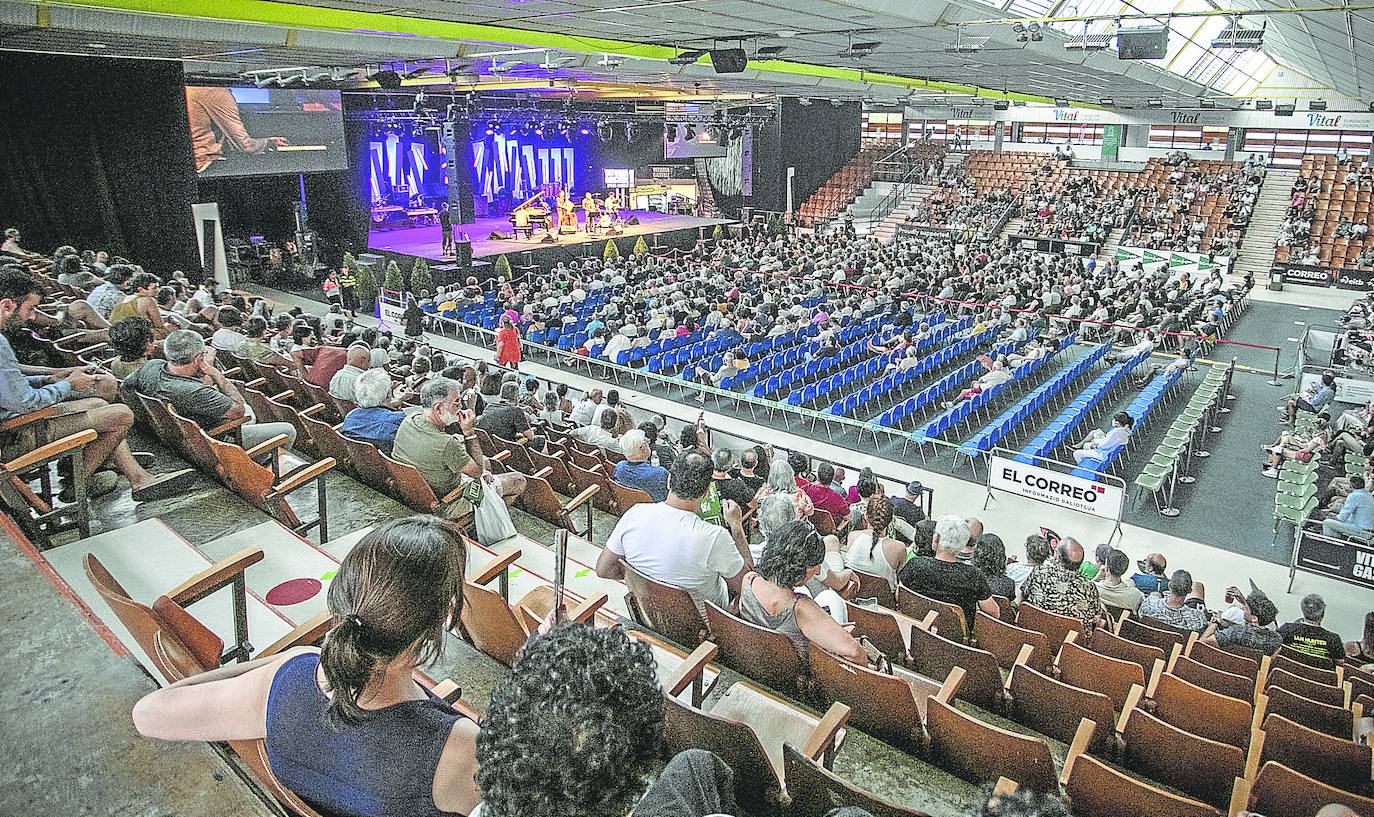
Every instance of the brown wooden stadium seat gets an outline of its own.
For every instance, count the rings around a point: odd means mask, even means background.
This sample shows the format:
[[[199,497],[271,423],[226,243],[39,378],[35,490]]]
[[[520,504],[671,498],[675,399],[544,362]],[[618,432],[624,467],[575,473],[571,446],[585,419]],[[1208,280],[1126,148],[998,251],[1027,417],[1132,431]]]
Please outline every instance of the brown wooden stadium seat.
[[[1243,748],[1248,745],[1255,710],[1250,703],[1202,688],[1166,672],[1155,680],[1153,689],[1148,689],[1145,696],[1152,701],[1152,714],[1179,728],[1205,738]]]
[[[780,691],[805,691],[809,677],[808,667],[789,637],[780,632],[753,624],[707,601],[705,607],[707,625],[712,640],[719,648],[722,663],[753,680]]]
[[[851,634],[857,639],[863,637],[893,662],[905,666],[911,665],[908,651],[911,630],[918,624],[913,619],[889,608],[874,608],[846,601],[846,612],[851,628]],[[933,612],[929,618],[933,621]]]
[[[1163,663],[1169,655],[1161,648],[1144,644],[1104,631],[1095,632],[1092,642],[1089,646],[1094,652],[1121,660],[1136,663],[1148,677],[1153,672],[1156,662]]]
[[[489,435],[497,450],[491,456],[502,451],[509,451],[510,453],[505,465],[517,472],[525,474],[533,473],[536,469],[529,454],[529,447],[526,443],[505,439],[496,435]],[[481,434],[481,429],[476,430]]]
[[[1328,705],[1307,698],[1281,687],[1269,686],[1258,700],[1262,702],[1264,714],[1276,713],[1304,726],[1344,739],[1353,739],[1354,718],[1352,710],[1341,707]]]
[[[1057,793],[1055,769],[1047,744],[1042,740],[1007,731],[965,714],[938,695],[927,702],[927,729],[930,739],[930,754],[932,762],[964,780],[979,784],[991,783],[1004,776],[1033,791]]]
[[[395,459],[388,455],[382,453],[387,467],[390,471],[397,497],[413,510],[423,513],[434,513],[443,516],[443,510],[462,496],[463,488],[461,484],[443,497],[438,497],[420,472],[412,466]]]
[[[95,430],[85,429],[56,440],[48,441],[46,424],[57,412],[56,407],[48,407],[0,422],[0,436],[22,433],[33,435],[33,447],[21,454],[14,451],[14,456],[0,454],[0,459],[8,460],[0,464],[0,503],[30,538],[42,546],[52,545],[54,536],[74,529],[82,539],[90,535],[89,514],[84,467],[84,448],[97,438]],[[70,506],[59,503],[50,478],[50,464],[67,459],[72,468],[75,500]],[[38,481],[38,490],[30,486],[33,481]]]
[[[1134,686],[1145,688],[1147,679],[1141,667],[1135,663],[1106,656],[1080,646],[1075,640],[1067,639],[1060,650],[1057,663],[1058,676],[1061,681],[1079,688],[1103,694],[1111,700],[1116,711],[1122,713],[1128,706],[1130,690]],[[1154,672],[1162,672],[1163,664],[1162,660],[1154,667]]]
[[[593,503],[597,509],[609,514],[619,516],[623,514],[623,510],[618,505],[610,486],[611,480],[600,466],[589,469],[570,461],[567,466],[569,474],[578,493],[586,490],[594,485],[600,489],[593,497]]]
[[[1243,654],[1240,648],[1223,648],[1211,646],[1201,641],[1195,641],[1186,655],[1193,660],[1222,671],[1247,677],[1253,683],[1257,677],[1260,667],[1259,652],[1247,650]],[[1249,653],[1255,657],[1245,654]]]
[[[923,620],[931,610],[937,613],[935,626],[945,637],[967,643],[969,634],[964,611],[960,605],[940,601],[913,591],[899,583],[896,593],[896,609],[903,614],[915,620]]]
[[[1303,661],[1295,660],[1291,657],[1294,653],[1281,648],[1280,652],[1272,657],[1269,666],[1269,671],[1281,670],[1317,683],[1328,685],[1339,685],[1344,672],[1338,672],[1333,667],[1322,668]],[[1309,661],[1319,660],[1306,656],[1302,656]]]
[[[718,653],[716,645],[705,641],[690,653],[645,630],[626,628],[626,634],[630,637],[643,642],[649,646],[654,658],[657,678],[665,694],[680,697],[690,689],[690,693],[686,699],[693,706],[700,707],[715,686],[721,675],[720,670],[711,663]]]
[[[1078,754],[1066,762],[1063,783],[1075,817],[1193,817],[1217,817],[1217,810],[1206,803],[1177,795],[1121,772],[1088,754]]]
[[[709,711],[688,705],[671,695],[666,698],[666,738],[671,752],[676,753],[689,748],[705,749],[719,755],[733,771],[738,802],[748,814],[779,815],[786,796],[784,785],[783,744],[800,745],[803,756],[820,761],[828,767],[844,738],[844,727],[851,712],[842,704],[835,704],[819,719],[746,683],[738,682],[731,686]]]
[[[475,574],[465,579],[460,622],[468,639],[477,649],[508,666],[512,665],[519,650],[552,610],[554,602],[553,586],[541,585],[532,589],[513,605],[509,600],[509,569],[523,553],[517,549],[495,559]],[[583,601],[569,593],[568,620],[588,622],[607,601],[607,595],[601,594]],[[497,591],[487,587],[494,579],[498,584]]]
[[[552,449],[547,453],[528,448],[527,453],[537,471],[547,468],[549,470],[545,477],[556,492],[565,496],[572,496],[579,493],[569,474],[566,463],[566,454],[563,450]]]
[[[1167,670],[1176,676],[1206,689],[1244,701],[1253,701],[1255,692],[1254,680],[1211,667],[1181,654],[1174,654]]]
[[[929,678],[939,679],[948,678],[956,667],[963,669],[964,676],[955,697],[989,710],[999,710],[1006,696],[997,658],[990,652],[949,639],[929,629],[925,624],[918,622],[909,631],[910,643],[911,669]]]
[[[1107,602],[1101,602],[1109,623],[1110,629],[1116,631],[1120,621],[1124,618],[1129,617],[1134,615],[1135,611],[1129,608]]]
[[[1046,636],[1040,632],[1005,623],[979,610],[975,616],[974,627],[974,641],[977,647],[993,654],[1002,668],[1009,670],[1016,662],[1023,648],[1028,645],[1033,649],[1028,663],[1033,668],[1047,668],[1053,659]]]
[[[913,751],[921,752],[926,744],[924,724],[927,701],[941,691],[942,685],[939,681],[897,668],[890,674],[855,665],[814,646],[810,652],[811,671],[821,695],[826,699],[846,704],[852,710],[851,724],[883,741]],[[956,691],[963,674],[946,679]]]
[[[1143,644],[1156,647],[1168,655],[1176,644],[1185,648],[1190,638],[1175,628],[1170,628],[1153,619],[1143,619],[1129,618],[1122,621],[1118,634],[1124,638]]]
[[[1304,726],[1280,715],[1271,713],[1266,716],[1262,727],[1252,738],[1247,765],[1247,778],[1253,779],[1261,764],[1271,760],[1335,787],[1366,796],[1374,793],[1371,775],[1374,771],[1374,750],[1367,744],[1333,736]]]
[[[626,604],[633,620],[641,626],[655,631],[681,646],[692,649],[706,640],[707,625],[700,609],[687,591],[660,583],[636,571],[621,559],[620,563],[624,572],[627,591]]]
[[[221,480],[227,487],[295,532],[303,535],[318,527],[320,542],[328,541],[328,507],[326,493],[326,474],[336,465],[336,460],[329,458],[306,464],[279,476],[271,465],[263,465],[256,461],[257,457],[272,453],[274,460],[277,449],[285,446],[287,439],[283,434],[247,450],[235,443],[221,441],[202,432],[203,439],[219,464]],[[317,509],[314,518],[301,519],[287,499],[290,494],[314,483]]]
[[[1361,816],[1374,814],[1374,799],[1350,793],[1328,785],[1273,761],[1268,761],[1262,765],[1249,787],[1246,809],[1252,812],[1267,815],[1314,815],[1324,806],[1330,804],[1346,805]]]
[[[547,480],[548,468],[541,468],[537,472],[525,475],[526,488],[517,499],[517,505],[531,515],[550,523],[564,528],[577,535],[590,541],[593,536],[593,520],[591,500],[600,489],[594,484],[564,503]],[[585,525],[579,530],[573,516],[580,509],[585,511]]]
[[[1345,687],[1324,684],[1292,673],[1282,668],[1271,668],[1265,679],[1265,689],[1266,693],[1272,688],[1277,686],[1308,699],[1319,703],[1344,708],[1347,704]]]
[[[1045,634],[1051,655],[1057,651],[1069,633],[1075,633],[1080,643],[1088,643],[1083,623],[1078,619],[1050,612],[1027,602],[1022,602],[1017,609],[1017,625],[1023,628],[1037,631]]]
[[[609,482],[610,489],[615,499],[615,502],[620,514],[637,504],[650,504],[654,501],[649,494],[642,490],[623,485],[612,478]]]
[[[897,610],[896,598],[893,588],[886,578],[856,570],[852,570],[859,583],[859,588],[855,594],[856,598],[863,599],[874,598],[880,606],[892,610]]]
[[[784,764],[786,789],[790,799],[786,812],[789,817],[823,817],[836,808],[849,807],[861,809],[876,817],[929,817],[926,812],[892,803],[854,785],[805,755],[790,743],[784,745]]]
[[[1105,695],[1070,685],[1039,672],[1021,662],[1013,667],[1006,686],[1009,698],[1008,713],[1011,719],[1039,733],[1065,743],[1071,743],[1081,721],[1085,717],[1096,723],[1111,724],[1115,716],[1113,701]],[[1112,736],[1110,726],[1095,730],[1086,751],[1104,753],[1110,745]]]
[[[1120,734],[1123,747],[1120,761],[1125,768],[1218,807],[1224,807],[1229,800],[1232,782],[1245,773],[1246,752],[1237,746],[1208,739],[1181,729],[1138,708],[1124,713],[1121,720]]]
[[[1351,698],[1356,699],[1363,695],[1374,697],[1374,672],[1368,672],[1351,664],[1344,666],[1344,681],[1351,685]]]

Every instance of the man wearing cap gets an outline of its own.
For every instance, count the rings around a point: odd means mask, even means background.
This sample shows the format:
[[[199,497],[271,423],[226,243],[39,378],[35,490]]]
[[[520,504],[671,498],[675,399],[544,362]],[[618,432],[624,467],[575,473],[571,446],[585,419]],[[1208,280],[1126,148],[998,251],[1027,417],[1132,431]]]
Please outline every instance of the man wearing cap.
[[[1131,580],[1144,595],[1156,594],[1163,595],[1168,589],[1168,578],[1165,572],[1167,568],[1167,561],[1161,553],[1151,553],[1143,560],[1138,563],[1140,571],[1132,575]]]
[[[1248,596],[1243,596],[1237,587],[1227,588],[1227,596],[1231,604],[1203,634],[1202,642],[1210,646],[1224,648],[1238,646],[1256,650],[1266,655],[1274,653],[1283,643],[1283,637],[1275,627],[1277,608],[1265,593],[1256,588],[1252,580],[1250,584],[1252,591]]]
[[[925,518],[925,514],[919,502],[920,497],[924,490],[921,481],[913,480],[907,484],[904,496],[890,496],[894,516],[913,526]]]

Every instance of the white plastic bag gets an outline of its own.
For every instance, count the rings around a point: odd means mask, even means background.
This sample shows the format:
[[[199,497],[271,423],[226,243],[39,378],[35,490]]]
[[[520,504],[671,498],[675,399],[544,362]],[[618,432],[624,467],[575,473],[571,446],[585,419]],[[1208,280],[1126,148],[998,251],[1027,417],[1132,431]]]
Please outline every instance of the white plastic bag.
[[[474,506],[474,515],[478,541],[483,545],[491,545],[513,537],[517,532],[505,503],[495,485],[494,482],[485,484],[478,481],[469,484],[469,492],[465,492],[465,496],[469,496]],[[480,491],[470,491],[475,487],[480,487]],[[472,498],[471,493],[477,493],[476,498]]]

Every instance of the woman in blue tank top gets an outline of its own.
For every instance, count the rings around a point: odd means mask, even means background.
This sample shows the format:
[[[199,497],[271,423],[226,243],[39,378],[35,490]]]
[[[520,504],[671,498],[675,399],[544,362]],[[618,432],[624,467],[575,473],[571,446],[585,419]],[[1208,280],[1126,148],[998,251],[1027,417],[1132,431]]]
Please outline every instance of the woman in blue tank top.
[[[320,650],[301,648],[204,673],[149,694],[134,707],[133,720],[141,735],[167,740],[208,741],[264,739],[270,767],[282,784],[329,817],[391,817],[469,813],[480,800],[475,780],[477,726],[419,685],[414,678],[416,668],[430,664],[440,655],[446,630],[461,611],[465,551],[460,535],[444,521],[430,515],[392,521],[369,534],[345,557],[328,592],[328,607],[337,623]]]

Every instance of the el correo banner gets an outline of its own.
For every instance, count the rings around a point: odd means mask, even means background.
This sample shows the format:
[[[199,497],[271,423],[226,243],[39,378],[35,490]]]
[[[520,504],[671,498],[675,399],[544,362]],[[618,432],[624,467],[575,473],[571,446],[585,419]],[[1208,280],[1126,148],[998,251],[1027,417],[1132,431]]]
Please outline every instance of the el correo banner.
[[[1003,491],[1072,510],[1115,521],[1119,519],[1124,497],[1124,491],[1117,486],[1099,483],[999,456],[993,455],[989,461],[989,488]]]

